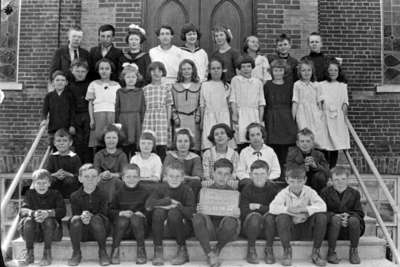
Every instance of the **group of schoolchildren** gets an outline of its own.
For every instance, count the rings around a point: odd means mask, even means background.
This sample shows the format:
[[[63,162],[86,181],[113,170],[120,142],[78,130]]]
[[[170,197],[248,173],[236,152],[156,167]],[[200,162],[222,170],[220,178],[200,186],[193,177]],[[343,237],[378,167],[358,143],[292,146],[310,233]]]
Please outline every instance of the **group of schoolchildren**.
[[[147,262],[144,239],[151,230],[154,244],[153,265],[163,265],[163,238],[175,238],[177,243],[177,254],[171,260],[172,264],[179,265],[190,261],[185,241],[194,233],[207,257],[210,266],[220,266],[219,256],[224,246],[238,237],[240,233],[249,240],[246,260],[250,263],[259,263],[255,245],[256,239],[266,238],[265,261],[268,265],[274,263],[273,240],[277,233],[284,249],[282,260],[283,266],[290,266],[292,258],[290,240],[313,240],[312,260],[318,267],[326,264],[319,253],[324,237],[328,239],[328,263],[339,263],[335,248],[337,239],[350,239],[350,263],[360,263],[357,249],[359,238],[365,229],[359,192],[348,186],[347,181],[350,174],[348,168],[336,166],[332,170],[332,186],[326,187],[317,193],[319,183],[312,183],[321,176],[310,176],[310,170],[329,172],[322,153],[314,149],[313,134],[308,128],[299,132],[295,156],[289,153],[285,174],[285,180],[288,186],[284,188],[271,179],[272,170],[265,160],[254,158],[239,164],[249,164],[248,177],[238,181],[236,177],[240,172],[240,166],[236,170],[231,159],[223,157],[207,163],[209,178],[201,180],[202,170],[200,157],[189,151],[191,136],[187,129],[180,130],[176,136],[176,151],[167,155],[163,167],[158,156],[153,151],[156,137],[150,132],[143,132],[140,142],[140,153],[127,162],[126,154],[116,147],[118,140],[118,128],[110,126],[105,134],[106,148],[96,154],[94,164],[88,163],[81,166],[75,162],[80,160],[71,150],[72,138],[68,132],[62,129],[55,132],[54,143],[58,151],[50,156],[47,170],[37,170],[33,175],[32,189],[27,191],[21,210],[21,232],[27,246],[26,263],[34,263],[33,243],[44,241],[44,253],[40,265],[49,265],[51,261],[51,242],[60,240],[62,235],[61,220],[66,214],[64,198],[70,198],[72,214],[69,223],[69,229],[73,253],[67,264],[74,266],[81,262],[80,242],[94,240],[98,242],[100,266],[120,263],[120,244],[123,239],[135,239],[137,243],[136,264],[143,264]],[[232,216],[207,216],[198,205],[198,191],[202,187],[224,190],[237,190],[241,192],[239,205]],[[254,123],[247,128],[251,149],[258,149],[259,153],[268,154],[269,147],[263,143],[265,131],[262,125]],[[227,125],[221,124],[214,127],[213,143],[224,135],[226,147],[228,142]],[[106,240],[110,232],[113,239],[111,253],[106,252]],[[187,151],[186,158],[173,158],[183,151]],[[218,242],[213,248],[209,242],[213,240]],[[247,182],[240,188],[241,181]]]
[[[278,234],[283,247],[282,265],[290,266],[292,261],[291,240],[313,240],[312,260],[318,267],[327,265],[319,253],[322,241],[326,236],[329,247],[327,262],[340,263],[335,251],[336,239],[351,239],[349,262],[359,264],[358,241],[364,230],[363,213],[358,192],[347,185],[350,170],[336,165],[338,150],[349,149],[349,138],[345,122],[348,103],[347,89],[339,62],[320,53],[321,37],[314,32],[309,38],[311,53],[299,62],[289,55],[290,38],[283,34],[277,40],[277,54],[267,58],[258,54],[259,42],[256,36],[246,38],[242,55],[228,44],[233,36],[228,28],[217,27],[213,35],[218,48],[209,60],[204,50],[196,46],[201,34],[193,24],[183,26],[181,35],[186,47],[178,48],[171,44],[173,29],[164,25],[156,32],[161,45],[145,53],[139,48],[145,39],[145,31],[136,25],[130,28],[126,38],[130,51],[118,53],[112,43],[115,31],[111,25],[102,25],[99,30],[100,45],[86,54],[84,49],[71,49],[77,42],[74,34],[81,38],[79,30],[71,29],[69,51],[57,51],[53,60],[51,77],[54,90],[45,96],[42,125],[46,125],[54,151],[49,157],[46,169],[34,172],[31,189],[27,191],[21,213],[21,233],[26,242],[27,251],[25,263],[34,263],[33,242],[44,241],[42,266],[51,264],[51,242],[62,238],[61,220],[66,214],[64,199],[70,198],[72,216],[68,221],[73,253],[67,264],[74,267],[82,261],[80,242],[95,240],[99,245],[99,265],[120,264],[120,244],[123,239],[135,239],[137,243],[136,264],[147,263],[144,239],[151,232],[154,244],[153,265],[163,265],[163,238],[175,238],[177,243],[177,253],[170,263],[180,265],[190,261],[185,240],[194,234],[204,251],[209,265],[215,267],[221,264],[219,256],[223,247],[241,234],[248,239],[247,262],[259,263],[255,247],[256,238],[266,238],[265,263],[274,264],[273,239]],[[201,187],[240,191],[240,204],[231,216],[208,216],[197,205]],[[63,64],[61,53],[67,53],[71,64],[62,72]],[[106,239],[110,234],[113,239],[111,253],[106,252]],[[211,247],[212,239],[218,242]]]

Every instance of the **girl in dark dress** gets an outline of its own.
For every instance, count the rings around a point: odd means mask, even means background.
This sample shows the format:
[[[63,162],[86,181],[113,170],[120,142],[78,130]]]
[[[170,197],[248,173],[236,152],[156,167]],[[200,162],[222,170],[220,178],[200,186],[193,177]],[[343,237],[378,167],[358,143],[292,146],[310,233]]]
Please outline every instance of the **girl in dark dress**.
[[[147,76],[147,66],[152,62],[148,53],[141,50],[141,45],[146,39],[145,35],[146,33],[144,29],[134,24],[131,24],[128,29],[128,33],[125,39],[129,47],[128,50],[124,51],[120,59],[120,63],[121,67],[123,63],[127,62],[131,63],[135,63],[139,68],[139,72],[143,78],[142,81],[138,82],[137,87],[141,87],[147,84],[149,80]]]
[[[284,60],[274,60],[271,65],[271,71],[273,79],[272,81],[267,81],[264,87],[264,94],[266,103],[264,117],[265,124],[267,131],[267,144],[272,147],[277,155],[282,170],[286,159],[289,147],[295,144],[296,140],[297,126],[291,114],[291,108],[293,89],[292,83],[286,82],[283,80],[284,75],[288,68]]]
[[[232,78],[236,75],[236,67],[238,63],[240,56],[240,52],[230,46],[230,42],[233,37],[230,29],[224,26],[216,26],[213,30],[212,35],[215,42],[218,48],[211,56],[210,58],[218,58],[223,61],[225,67],[226,73],[227,82],[231,83],[230,82]]]

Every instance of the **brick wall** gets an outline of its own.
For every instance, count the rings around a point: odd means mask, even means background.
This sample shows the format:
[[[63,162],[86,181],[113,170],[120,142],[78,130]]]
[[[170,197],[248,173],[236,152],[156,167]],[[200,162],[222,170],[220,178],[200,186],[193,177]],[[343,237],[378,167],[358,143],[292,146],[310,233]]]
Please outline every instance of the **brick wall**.
[[[383,173],[396,174],[400,173],[400,95],[391,93],[385,94],[376,93],[376,85],[381,84],[382,79],[381,70],[381,57],[380,0],[319,0],[319,28],[323,37],[325,50],[330,54],[343,58],[343,66],[349,81],[350,103],[349,117],[366,148],[371,154],[379,169]],[[368,168],[357,149],[353,149],[352,154],[356,157],[355,161],[364,173]]]
[[[349,90],[351,103],[350,117],[359,135],[377,163],[379,169],[384,173],[398,173],[400,169],[400,125],[398,121],[400,110],[400,96],[393,94],[376,94],[375,84],[381,84],[380,28],[379,0],[254,0],[256,22],[254,26],[256,34],[260,37],[263,53],[273,53],[275,37],[284,31],[292,37],[294,57],[300,58],[308,52],[306,41],[309,32],[319,30],[324,38],[324,49],[330,54],[344,58],[344,67],[349,79]],[[48,64],[54,51],[60,44],[66,44],[66,32],[70,25],[82,25],[85,34],[83,46],[87,48],[97,44],[97,27],[104,23],[110,23],[116,26],[116,43],[118,47],[126,47],[124,39],[126,29],[129,24],[134,23],[143,25],[144,6],[142,0],[61,0],[61,27],[59,36],[59,1],[22,0],[21,17],[20,60],[19,81],[23,83],[23,91],[6,91],[6,100],[0,108],[0,172],[12,172],[18,167],[35,135],[39,121],[42,100],[47,90],[47,82]],[[363,171],[367,171],[366,164],[355,149],[356,161]],[[39,154],[43,152],[46,142],[44,138],[41,143],[41,149],[34,159],[34,166],[39,163]]]
[[[129,25],[133,23],[139,25],[143,25],[143,0],[82,0],[82,16],[81,23],[85,34],[83,46],[88,48],[98,44],[97,30],[100,25],[107,23],[114,25],[116,29],[115,43],[118,48],[126,48],[125,37],[126,31]]]
[[[40,118],[40,111],[43,98],[47,91],[48,66],[52,55],[59,43],[58,27],[59,23],[59,1],[26,0],[22,1],[20,26],[19,82],[23,84],[23,91],[5,91],[6,97],[0,108],[0,172],[12,172],[16,170],[22,161],[37,132]],[[80,0],[61,0],[61,43],[65,43],[67,39],[65,36],[67,29],[74,24],[80,24]],[[39,155],[43,153],[46,145],[45,137],[40,144],[40,148],[31,165],[37,166],[39,161]]]
[[[275,39],[282,33],[286,33],[292,38],[292,57],[300,58],[309,52],[308,51],[306,41],[307,37],[310,32],[317,31],[318,27],[318,0],[309,0],[305,1],[297,0],[257,0],[255,2],[256,20],[255,31],[260,40],[262,52],[267,54],[274,53],[275,49]]]

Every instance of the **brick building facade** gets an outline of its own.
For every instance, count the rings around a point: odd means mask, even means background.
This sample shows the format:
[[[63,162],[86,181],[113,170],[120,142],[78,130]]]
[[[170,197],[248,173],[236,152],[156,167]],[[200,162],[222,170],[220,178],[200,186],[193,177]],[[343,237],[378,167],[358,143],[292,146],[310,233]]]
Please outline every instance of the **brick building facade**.
[[[381,22],[382,18],[380,0],[252,0],[253,18],[247,21],[252,24],[252,32],[260,38],[262,54],[274,52],[274,41],[277,35],[283,32],[288,33],[292,38],[293,55],[298,58],[308,53],[306,36],[313,31],[320,31],[324,41],[324,52],[343,58],[343,66],[349,81],[350,108],[349,116],[360,137],[376,162],[380,171],[387,174],[396,174],[400,172],[400,94],[392,93],[377,93],[377,85],[382,85],[382,39]],[[124,33],[128,25],[133,23],[145,26],[146,0],[21,0],[18,83],[22,83],[22,90],[5,90],[6,98],[0,108],[0,172],[14,172],[24,157],[38,129],[43,98],[47,91],[48,65],[54,51],[61,45],[66,44],[66,30],[73,25],[80,25],[84,31],[84,47],[88,48],[97,44],[97,27],[104,23],[110,23],[116,26],[116,46],[125,48]],[[47,139],[43,139],[31,165],[36,166],[40,160],[40,156],[44,151]],[[363,172],[369,171],[357,150],[353,150],[357,163]]]

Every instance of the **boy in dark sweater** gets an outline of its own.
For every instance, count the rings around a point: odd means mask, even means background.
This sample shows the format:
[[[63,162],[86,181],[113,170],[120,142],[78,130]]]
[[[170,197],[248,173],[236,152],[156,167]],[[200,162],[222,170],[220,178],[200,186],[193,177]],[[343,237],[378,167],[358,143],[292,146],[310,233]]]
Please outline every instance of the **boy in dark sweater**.
[[[256,254],[255,241],[260,235],[266,238],[265,257],[265,261],[267,264],[271,264],[275,263],[275,258],[273,252],[273,242],[275,231],[275,217],[268,213],[270,204],[278,192],[278,188],[269,179],[268,173],[269,171],[269,166],[265,161],[257,160],[250,167],[250,175],[252,183],[246,186],[241,193],[240,200],[241,217],[243,224],[243,231],[242,231],[248,240],[247,262],[254,264],[259,264],[257,253]]]
[[[176,256],[170,261],[174,265],[180,265],[189,261],[185,240],[191,231],[191,222],[192,216],[195,210],[195,198],[192,189],[187,185],[183,184],[184,178],[184,166],[180,163],[172,163],[165,167],[165,171],[164,178],[165,182],[156,190],[152,193],[146,202],[146,210],[152,211],[152,225],[154,248],[154,257],[152,261],[153,265],[164,265],[163,254],[163,247],[162,242],[164,230],[164,222],[167,221],[167,233],[176,239],[178,250]]]
[[[33,189],[28,190],[25,195],[20,212],[20,216],[21,220],[19,224],[20,232],[26,243],[27,252],[25,258],[25,264],[29,265],[34,262],[34,255],[33,250],[34,242],[44,242],[43,257],[38,265],[42,266],[50,265],[52,261],[51,250],[51,245],[52,241],[60,241],[62,237],[62,230],[61,219],[66,215],[66,209],[64,201],[61,195],[58,191],[50,189],[50,174],[47,170],[39,169],[34,172],[32,176],[33,182]]]
[[[50,146],[53,144],[53,136],[55,132],[59,129],[63,128],[67,129],[71,134],[75,134],[74,121],[75,112],[72,94],[69,90],[66,90],[67,83],[67,79],[65,74],[61,71],[56,71],[51,75],[52,79],[52,84],[55,89],[52,91],[46,94],[43,105],[42,110],[42,120],[40,124],[41,127],[47,125],[48,129],[49,139]]]
[[[89,69],[88,63],[86,61],[78,60],[74,60],[71,64],[71,71],[73,78],[69,84],[68,87],[72,95],[74,103],[75,115],[75,119],[74,124],[76,132],[74,138],[74,142],[75,150],[78,155],[83,163],[87,163],[92,162],[93,158],[93,151],[90,151],[88,147],[90,132],[90,119],[88,109],[88,101],[85,99],[88,87],[90,82],[87,76]]]
[[[130,238],[134,236],[137,242],[136,264],[144,264],[147,262],[147,258],[145,248],[145,235],[147,231],[147,221],[146,217],[147,213],[145,209],[145,203],[150,193],[140,184],[140,168],[135,164],[127,164],[122,171],[122,179],[124,183],[123,187],[118,191],[116,193],[110,207],[110,217],[114,224],[114,232],[111,259],[112,264],[120,264],[120,252],[119,248],[121,240],[124,238]]]
[[[92,240],[97,241],[99,248],[99,264],[102,266],[110,265],[110,261],[106,251],[106,238],[109,231],[109,221],[107,217],[108,212],[107,203],[107,198],[103,192],[96,187],[100,179],[96,168],[91,164],[84,164],[79,170],[79,181],[82,183],[82,187],[71,195],[71,201],[72,217],[70,221],[70,234],[73,251],[72,257],[68,261],[68,266],[78,266],[82,259],[80,246],[80,242],[84,242]]]
[[[54,146],[56,147],[57,151],[51,154],[48,160],[46,169],[50,172],[52,177],[54,178],[52,183],[51,188],[59,191],[65,199],[70,198],[71,193],[72,193],[79,189],[80,185],[78,178],[78,173],[81,166],[81,162],[79,156],[70,150],[72,143],[72,137],[67,131],[63,129],[58,129],[54,136]]]
[[[350,175],[350,170],[347,168],[338,166],[332,169],[332,183],[333,185],[326,188],[321,192],[321,196],[327,205],[327,214],[328,226],[327,230],[328,244],[328,255],[327,259],[329,263],[338,264],[340,260],[335,251],[337,240],[350,240],[349,261],[353,264],[360,264],[360,259],[358,253],[358,245],[360,236],[364,233],[365,228],[364,215],[360,200],[360,193],[356,190],[348,186],[348,178]]]
[[[211,216],[201,213],[203,212],[199,205],[197,212],[193,217],[193,226],[195,235],[208,259],[208,262],[211,267],[216,267],[220,266],[219,255],[224,246],[237,238],[240,232],[240,211],[239,206],[234,212],[234,216]],[[216,161],[214,165],[214,179],[212,184],[203,183],[203,187],[226,190],[238,190],[227,183],[232,179],[233,166],[232,162],[224,158]],[[218,241],[215,248],[211,249],[210,240],[216,240]]]
[[[310,51],[309,55],[304,56],[301,60],[307,59],[313,62],[315,71],[316,78],[318,82],[323,81],[325,78],[325,73],[327,70],[328,66],[328,62],[333,59],[333,57],[325,55],[321,50],[323,44],[322,41],[321,35],[317,32],[313,32],[309,35],[308,39],[308,43],[310,50]]]
[[[327,184],[330,174],[329,168],[329,164],[326,160],[323,153],[315,149],[314,148],[314,135],[312,131],[307,128],[304,128],[297,133],[297,139],[296,144],[297,146],[290,149],[286,161],[286,165],[291,165],[304,166],[306,171],[307,180],[306,184],[315,190],[319,193]]]

